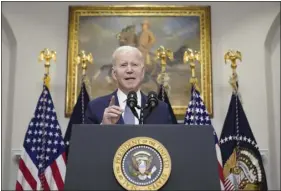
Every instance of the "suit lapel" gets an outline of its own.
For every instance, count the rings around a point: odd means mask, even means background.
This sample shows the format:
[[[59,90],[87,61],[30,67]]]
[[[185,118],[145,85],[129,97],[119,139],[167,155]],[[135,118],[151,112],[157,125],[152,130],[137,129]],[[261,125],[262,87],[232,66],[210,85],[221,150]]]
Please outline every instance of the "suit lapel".
[[[147,100],[147,96],[142,92],[141,93],[141,107],[144,108]],[[117,90],[116,90],[111,94],[115,96],[115,105],[120,106],[119,101],[117,95]],[[124,124],[124,121],[123,116],[121,116],[117,123],[118,124]],[[145,109],[144,111],[144,115],[145,117],[147,112]]]
[[[115,90],[112,95],[116,96],[115,97],[115,104],[116,106],[120,106],[117,94],[117,90]],[[120,118],[117,123],[118,124],[124,124],[124,120],[122,116],[122,114]]]

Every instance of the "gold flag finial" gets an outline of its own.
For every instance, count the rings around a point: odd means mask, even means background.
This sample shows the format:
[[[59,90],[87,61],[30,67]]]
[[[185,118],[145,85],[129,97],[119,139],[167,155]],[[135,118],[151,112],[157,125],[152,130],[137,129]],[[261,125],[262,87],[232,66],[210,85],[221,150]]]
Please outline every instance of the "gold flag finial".
[[[48,75],[49,75],[50,62],[53,58],[54,61],[56,61],[56,52],[54,51],[52,51],[47,48],[46,48],[40,52],[39,57],[39,62],[45,60],[45,74]]]
[[[241,61],[242,61],[242,57],[241,52],[236,50],[237,51],[233,50],[229,50],[224,56],[225,64],[227,64],[227,60],[230,60],[231,61],[232,75],[230,78],[229,82],[232,87],[234,92],[237,92],[238,90],[237,84],[238,80],[238,76],[236,72],[237,65],[236,62],[237,59]]]
[[[161,72],[164,73],[165,73],[166,69],[166,60],[168,59],[172,60],[174,59],[173,56],[173,52],[171,50],[167,49],[163,46],[159,46],[161,47],[157,49],[156,54],[156,58],[159,59],[160,59],[161,63]]]
[[[86,75],[86,71],[87,69],[88,63],[91,64],[93,63],[93,57],[91,53],[90,52],[87,56],[86,54],[87,53],[83,50],[82,49],[76,58],[77,65],[81,64],[82,70],[82,75],[84,76]]]
[[[161,46],[157,49],[156,54],[156,60],[160,59],[161,67],[161,73],[158,75],[157,80],[158,83],[163,85],[162,92],[163,95],[164,93],[164,89],[166,89],[168,93],[170,89],[169,80],[170,79],[168,74],[166,72],[167,59],[171,60],[172,62],[174,59],[173,52],[171,50],[167,49],[163,46]],[[164,100],[164,96],[162,96],[163,98]]]
[[[44,48],[41,52],[40,50],[39,58],[38,58],[40,63],[41,62],[44,60],[45,60],[45,65],[44,63],[45,69],[44,83],[50,90],[50,78],[49,74],[50,62],[53,58],[54,61],[56,61],[56,52],[48,49],[49,48]]]
[[[185,63],[190,62],[191,74],[192,74],[190,79],[190,83],[194,85],[197,90],[199,91],[198,81],[196,76],[195,73],[195,62],[200,63],[201,59],[200,58],[200,52],[196,51],[194,51],[191,49],[186,49],[188,50],[184,52],[183,61]]]

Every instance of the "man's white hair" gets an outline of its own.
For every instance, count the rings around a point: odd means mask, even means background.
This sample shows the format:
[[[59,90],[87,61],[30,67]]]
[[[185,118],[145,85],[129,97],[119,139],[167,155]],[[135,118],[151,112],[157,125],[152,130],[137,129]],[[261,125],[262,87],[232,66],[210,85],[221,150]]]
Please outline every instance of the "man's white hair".
[[[136,52],[138,54],[140,61],[141,59],[142,64],[144,64],[144,58],[142,54],[139,50],[138,48],[131,46],[121,46],[117,48],[114,52],[112,56],[112,63],[113,67],[115,66],[116,62],[116,58],[119,54],[129,52]]]

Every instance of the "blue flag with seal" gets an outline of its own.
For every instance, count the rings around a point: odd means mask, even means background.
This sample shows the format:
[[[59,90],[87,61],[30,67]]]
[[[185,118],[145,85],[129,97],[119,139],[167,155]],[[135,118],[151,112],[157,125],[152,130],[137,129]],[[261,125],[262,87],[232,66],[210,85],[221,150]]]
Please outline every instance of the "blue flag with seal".
[[[261,155],[256,141],[252,132],[238,94],[233,92],[230,103],[227,115],[224,123],[223,128],[220,139],[220,145],[222,156],[223,165],[224,171],[224,175],[226,179],[226,190],[268,190],[266,176]]]
[[[85,112],[88,104],[90,100],[89,94],[88,93],[84,82],[83,81],[81,88],[79,96],[73,110],[64,138],[64,140],[66,147],[66,160],[68,159],[69,147],[69,143],[71,138],[72,130],[72,126],[75,124],[84,124]]]
[[[168,109],[170,113],[172,122],[173,124],[177,124],[177,120],[172,108],[167,94],[165,90],[165,89],[161,83],[158,95],[158,99],[165,102],[168,106]]]

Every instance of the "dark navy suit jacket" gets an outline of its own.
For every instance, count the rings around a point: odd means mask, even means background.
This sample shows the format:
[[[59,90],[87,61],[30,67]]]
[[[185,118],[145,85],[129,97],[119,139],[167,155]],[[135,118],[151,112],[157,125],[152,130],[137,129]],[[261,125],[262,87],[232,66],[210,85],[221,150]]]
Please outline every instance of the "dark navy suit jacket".
[[[108,95],[100,97],[97,98],[89,102],[85,114],[85,123],[90,124],[101,124],[103,117],[104,111],[109,105],[112,95],[116,96],[115,97],[115,105],[119,106],[119,103],[117,95],[117,90],[112,93]],[[164,102],[159,100],[157,107],[155,107],[144,121],[144,124],[172,124],[172,122],[170,114],[168,109],[168,105]],[[147,96],[141,92],[141,102],[142,106],[143,108],[147,100]],[[122,115],[117,123],[118,124],[124,124],[124,121]],[[146,110],[144,112],[144,116],[145,116],[147,112],[145,112]]]

